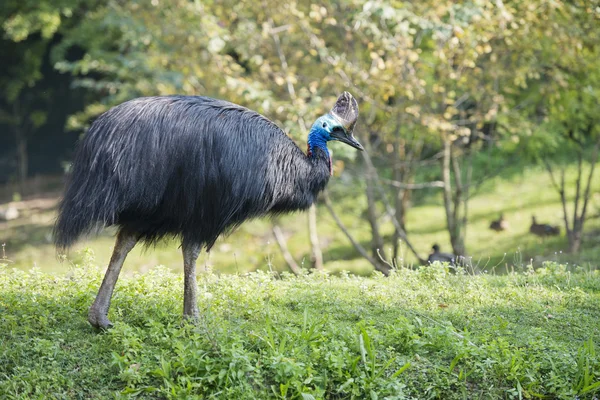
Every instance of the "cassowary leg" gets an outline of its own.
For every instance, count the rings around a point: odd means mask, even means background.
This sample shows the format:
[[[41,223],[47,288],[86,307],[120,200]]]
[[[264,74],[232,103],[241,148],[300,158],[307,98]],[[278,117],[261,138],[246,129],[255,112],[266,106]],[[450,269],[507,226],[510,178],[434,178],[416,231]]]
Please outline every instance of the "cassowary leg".
[[[136,235],[121,230],[118,234],[113,253],[101,286],[94,302],[90,308],[88,314],[88,320],[92,326],[102,329],[106,329],[112,326],[111,322],[108,320],[107,316],[114,288],[119,276],[120,271],[127,255],[135,245],[137,241]]]
[[[184,301],[183,314],[184,318],[195,322],[199,316],[197,301],[196,261],[200,252],[201,246],[196,243],[189,243],[184,241],[182,245],[182,249],[184,261]]]

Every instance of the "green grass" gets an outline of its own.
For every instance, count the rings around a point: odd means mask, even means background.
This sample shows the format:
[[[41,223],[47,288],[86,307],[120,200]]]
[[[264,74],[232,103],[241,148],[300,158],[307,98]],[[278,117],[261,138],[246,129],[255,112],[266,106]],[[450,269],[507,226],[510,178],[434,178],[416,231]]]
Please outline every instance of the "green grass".
[[[107,332],[97,333],[86,322],[86,314],[103,276],[90,257],[83,266],[72,266],[67,273],[45,274],[38,270],[24,271],[0,265],[0,398],[150,398],[283,399],[516,399],[520,398],[593,399],[600,393],[600,272],[596,270],[569,272],[564,265],[549,263],[533,272],[532,268],[506,275],[448,275],[440,264],[415,270],[399,269],[389,279],[378,275],[368,278],[341,273],[338,277],[319,273],[298,277],[262,272],[240,275],[201,274],[198,279],[201,318],[197,326],[181,325],[182,277],[162,267],[119,280],[109,316],[116,326]]]

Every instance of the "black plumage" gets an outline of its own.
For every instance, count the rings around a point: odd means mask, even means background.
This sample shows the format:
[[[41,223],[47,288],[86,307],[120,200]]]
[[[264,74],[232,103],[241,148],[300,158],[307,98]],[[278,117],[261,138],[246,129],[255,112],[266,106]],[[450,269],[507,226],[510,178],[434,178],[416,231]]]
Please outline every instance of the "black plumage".
[[[550,236],[558,236],[560,233],[560,227],[542,223],[543,224],[538,224],[535,216],[532,216],[532,220],[529,231],[533,234],[539,236],[543,237]]]
[[[328,182],[331,172],[331,160],[327,142],[336,139],[362,151],[362,146],[351,136],[358,116],[358,102],[345,91],[329,113],[318,118],[311,128],[308,139],[309,148],[307,155],[275,124],[258,113],[225,101],[195,96],[171,96],[139,98],[114,107],[96,119],[79,145],[54,230],[56,246],[60,249],[68,248],[83,234],[106,226],[117,225],[119,229],[113,255],[98,295],[89,312],[88,319],[94,326],[104,328],[110,326],[107,315],[113,290],[123,263],[129,251],[140,241],[151,244],[166,236],[179,236],[182,241],[185,277],[184,315],[197,319],[195,263],[202,245],[209,251],[219,236],[251,218],[306,209],[312,204]]]
[[[171,96],[139,98],[116,106],[98,118],[92,125],[76,152],[72,173],[60,209],[55,231],[56,244],[61,248],[69,247],[80,235],[98,227],[114,225],[125,227],[138,234],[138,239],[151,243],[167,235],[180,235],[188,240],[205,244],[209,249],[221,233],[238,225],[247,219],[268,213],[279,213],[307,209],[329,180],[329,155],[321,148],[314,149],[310,158],[275,124],[258,113],[228,102],[204,97]]]
[[[508,221],[504,218],[503,213],[501,213],[498,220],[495,220],[491,222],[489,228],[494,231],[499,232],[504,231],[509,229],[509,225]]]
[[[448,262],[451,266],[455,266],[457,257],[453,254],[441,252],[439,244],[433,244],[431,252],[428,257],[428,263],[432,263],[436,261],[443,262],[441,263]]]

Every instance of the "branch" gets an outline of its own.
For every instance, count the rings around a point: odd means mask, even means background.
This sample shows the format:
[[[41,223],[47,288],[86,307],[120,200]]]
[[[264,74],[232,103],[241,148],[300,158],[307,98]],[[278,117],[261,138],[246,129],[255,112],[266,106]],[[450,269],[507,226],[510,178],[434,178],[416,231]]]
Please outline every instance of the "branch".
[[[466,241],[466,234],[468,222],[468,208],[470,187],[472,179],[472,172],[473,168],[472,161],[472,154],[470,150],[467,150],[466,160],[465,163],[467,164],[466,168],[467,168],[465,181],[463,203],[462,230],[462,234]]]
[[[470,98],[469,94],[467,93],[465,93],[459,97],[455,102],[453,106],[454,108],[458,109],[462,103],[463,103]]]
[[[277,242],[279,246],[281,252],[286,262],[293,273],[297,276],[301,274],[301,269],[292,256],[288,249],[286,240],[279,226],[274,224],[272,231]]]
[[[460,204],[462,200],[463,191],[464,189],[462,181],[462,176],[460,167],[459,162],[451,147],[450,151],[450,155],[451,163],[454,177],[455,187],[456,185],[454,196],[453,203],[453,218],[455,223],[460,228],[459,222],[459,218]]]
[[[572,130],[574,129],[568,129],[567,132],[567,137],[578,145],[581,150],[583,150],[585,147],[583,142],[576,137],[575,136],[575,132]]]
[[[413,161],[409,162],[405,160],[398,160],[395,162],[390,164],[393,166],[407,167],[408,166],[423,166],[432,165],[438,162],[438,160],[442,158],[443,156],[443,151],[441,151],[436,154],[426,159],[422,159],[418,161]]]
[[[451,235],[455,228],[455,222],[453,218],[452,207],[451,181],[450,172],[450,165],[451,151],[450,147],[451,145],[448,139],[445,136],[443,139],[443,148],[442,169],[442,176],[444,185],[443,190],[443,198],[446,216],[447,227],[448,231]]]
[[[576,192],[574,202],[573,225],[573,229],[576,233],[580,225],[579,224],[578,212],[581,193],[581,186],[583,163],[583,149],[579,149],[577,153],[577,159],[578,157],[577,164],[578,170],[576,182]]]
[[[561,171],[561,179],[560,186],[558,186],[560,195],[563,212],[563,217],[567,233],[567,237],[571,240],[571,229],[569,225],[567,209],[567,204],[565,192],[565,170],[564,167]]]
[[[276,35],[282,32],[287,31],[288,31],[291,26],[290,24],[285,24],[287,25],[283,25],[276,28],[272,28],[271,27],[270,32],[273,36],[274,33]],[[269,22],[272,26],[272,20],[269,20]]]
[[[382,273],[387,276],[389,275],[389,270],[385,269],[370,256],[364,247],[353,238],[343,223],[334,211],[329,197],[327,191],[324,191],[323,194],[324,194],[325,204],[331,215],[340,229],[346,236],[351,243],[361,256],[367,260],[374,268]]]
[[[556,190],[560,193],[561,189],[556,180],[551,165],[546,158],[544,158],[542,159],[547,170],[550,176],[551,180],[552,183]]]
[[[394,269],[394,266],[387,261],[385,260],[380,251],[380,249],[377,249],[377,254],[380,260],[391,269]]]
[[[452,167],[454,175],[454,180],[457,187],[457,192],[461,193],[463,191],[464,187],[462,181],[462,175],[460,165],[458,160],[451,148],[451,159]]]
[[[316,205],[312,204],[309,208],[307,213],[308,215],[309,239],[310,240],[313,258],[313,266],[315,269],[322,270],[323,268],[323,255],[321,250],[318,232],[317,224]]]
[[[405,183],[387,179],[381,177],[381,181],[390,185],[394,187],[409,190],[416,190],[430,188],[444,188],[444,181],[436,181],[420,183]]]

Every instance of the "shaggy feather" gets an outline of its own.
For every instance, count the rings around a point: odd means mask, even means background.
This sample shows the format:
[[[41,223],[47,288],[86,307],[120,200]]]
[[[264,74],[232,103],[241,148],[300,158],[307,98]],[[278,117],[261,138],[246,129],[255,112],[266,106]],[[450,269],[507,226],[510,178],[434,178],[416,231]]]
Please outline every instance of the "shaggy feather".
[[[312,204],[329,179],[329,155],[326,148],[313,147],[310,158],[306,156],[285,133],[272,122],[258,113],[225,101],[194,96],[141,97],[108,110],[94,122],[78,147],[54,231],[56,246],[63,249],[72,245],[78,237],[97,228],[114,225],[138,235],[138,239],[150,244],[166,236],[181,236],[184,241],[200,243],[210,249],[220,234],[234,228],[249,218],[306,209]]]

